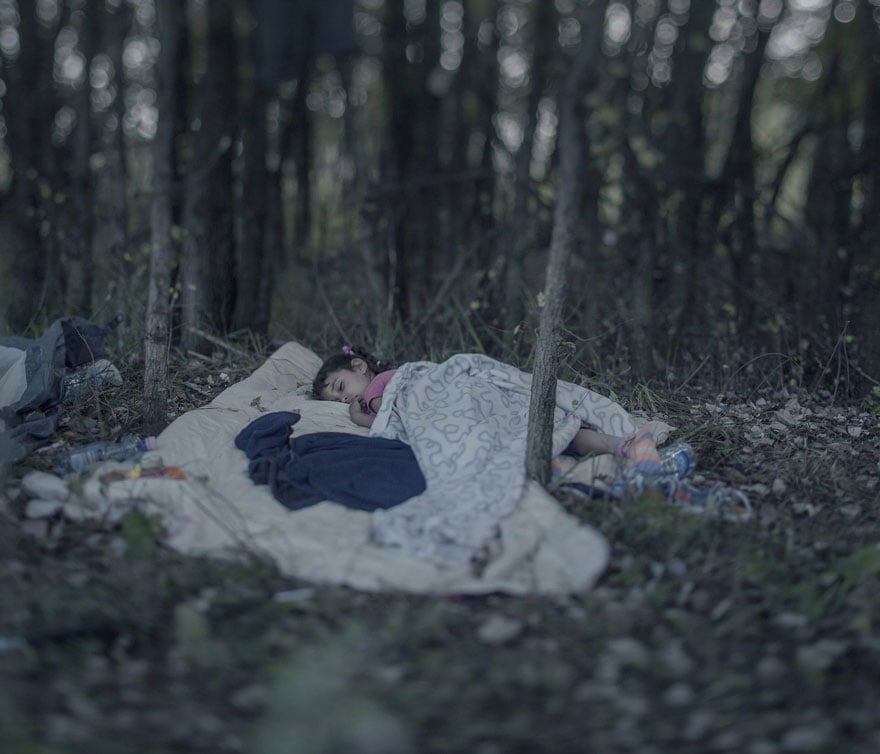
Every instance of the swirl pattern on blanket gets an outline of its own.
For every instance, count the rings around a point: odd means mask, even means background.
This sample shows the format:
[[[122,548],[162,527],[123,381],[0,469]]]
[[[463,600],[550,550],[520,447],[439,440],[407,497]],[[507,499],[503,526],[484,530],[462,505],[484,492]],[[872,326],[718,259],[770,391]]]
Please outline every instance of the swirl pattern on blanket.
[[[426,491],[394,508],[373,513],[372,534],[376,543],[398,547],[417,557],[440,565],[457,566],[467,563],[496,532],[499,522],[517,506],[525,481],[525,451],[532,375],[480,354],[459,354],[442,363],[412,362],[401,366],[387,387],[370,435],[400,440],[410,445],[426,479]],[[565,381],[558,381],[552,454],[560,455],[583,424],[609,434],[624,435],[636,428],[631,416],[620,405],[605,396]]]

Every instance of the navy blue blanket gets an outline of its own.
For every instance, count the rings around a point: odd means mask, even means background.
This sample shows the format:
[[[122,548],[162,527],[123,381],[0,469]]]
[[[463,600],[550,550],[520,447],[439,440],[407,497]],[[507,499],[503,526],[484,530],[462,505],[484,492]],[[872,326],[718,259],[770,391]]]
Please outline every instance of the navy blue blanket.
[[[289,509],[301,509],[325,500],[330,500],[355,509],[370,511],[381,508],[390,508],[424,491],[425,481],[410,447],[399,441],[334,432],[313,433],[290,438],[291,426],[300,420],[299,414],[290,412],[273,412],[259,417],[244,428],[235,439],[235,446],[244,451],[250,460],[248,475],[257,484],[268,484],[275,498]]]

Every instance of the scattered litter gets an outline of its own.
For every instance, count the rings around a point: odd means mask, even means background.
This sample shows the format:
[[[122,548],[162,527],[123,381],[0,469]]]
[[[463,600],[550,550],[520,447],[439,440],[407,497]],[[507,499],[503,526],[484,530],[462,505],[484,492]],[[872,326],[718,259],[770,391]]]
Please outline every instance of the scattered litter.
[[[119,469],[114,469],[100,476],[100,481],[106,483],[134,479],[159,478],[167,478],[179,480],[186,480],[186,475],[184,471],[178,467],[174,466],[166,466],[162,464],[160,459],[158,463],[142,464],[138,463],[131,470]]]
[[[82,473],[96,463],[108,460],[124,461],[139,456],[145,452],[154,450],[157,445],[155,437],[126,436],[115,442],[98,441],[82,446],[71,448],[68,453],[59,460],[59,469],[64,472],[71,471]]]
[[[71,402],[82,396],[88,395],[97,390],[107,386],[119,387],[123,384],[123,380],[117,367],[110,361],[102,358],[84,365],[63,377],[61,383],[61,399],[65,402]]]

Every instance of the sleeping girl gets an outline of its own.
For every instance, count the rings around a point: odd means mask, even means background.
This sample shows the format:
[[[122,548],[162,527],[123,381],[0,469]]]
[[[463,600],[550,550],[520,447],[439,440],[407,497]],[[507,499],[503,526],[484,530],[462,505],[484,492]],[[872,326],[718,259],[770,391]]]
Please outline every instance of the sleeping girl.
[[[359,426],[370,428],[382,404],[382,394],[397,370],[386,369],[369,354],[361,349],[345,346],[341,353],[333,355],[324,362],[313,382],[313,394],[318,399],[348,403],[351,420]],[[607,434],[585,425],[579,429],[566,452],[581,456],[593,454],[608,453],[633,463],[637,471],[646,474],[659,474],[661,462],[653,435],[648,428],[620,436]]]

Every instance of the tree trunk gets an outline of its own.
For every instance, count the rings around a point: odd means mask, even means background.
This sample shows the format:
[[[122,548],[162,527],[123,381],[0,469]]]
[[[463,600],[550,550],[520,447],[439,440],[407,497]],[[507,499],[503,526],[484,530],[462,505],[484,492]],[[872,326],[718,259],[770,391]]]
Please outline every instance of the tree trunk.
[[[174,251],[172,235],[173,215],[174,150],[177,74],[178,31],[181,20],[181,7],[177,0],[157,0],[160,51],[158,59],[157,105],[158,123],[153,145],[153,195],[150,214],[151,236],[150,268],[145,345],[144,404],[144,428],[147,433],[156,433],[166,425],[168,387],[167,382],[170,327],[170,285]]]
[[[259,301],[261,278],[264,273],[264,225],[266,214],[265,200],[267,176],[266,158],[267,154],[266,111],[268,97],[264,90],[255,88],[245,106],[243,142],[241,193],[238,210],[241,231],[238,246],[237,259],[239,271],[234,320],[236,328],[250,329],[256,332],[264,332],[267,323],[263,321],[262,308]]]
[[[440,116],[437,97],[425,84],[439,56],[439,0],[425,2],[425,19],[416,25],[406,22],[404,0],[388,0],[384,10],[385,27],[382,63],[386,89],[387,125],[383,140],[382,180],[388,190],[382,192],[384,203],[380,210],[387,222],[387,246],[383,274],[388,283],[388,313],[403,322],[411,322],[424,303],[437,237],[435,220],[437,208],[424,177],[432,174],[436,167]]]
[[[110,192],[112,207],[112,240],[110,246],[110,253],[115,269],[116,291],[116,310],[118,325],[116,329],[117,348],[121,350],[126,345],[131,305],[129,279],[132,272],[129,251],[129,219],[127,153],[124,123],[126,109],[125,96],[126,83],[123,57],[126,36],[132,23],[132,12],[128,4],[122,4],[113,11],[112,57],[116,80],[116,92],[112,111],[116,119],[113,144],[114,150],[112,181],[115,190]]]
[[[388,243],[383,272],[388,284],[388,313],[404,322],[412,321],[424,302],[429,283],[438,234],[435,222],[437,207],[430,190],[421,179],[436,170],[441,114],[438,96],[426,85],[430,72],[438,62],[440,3],[436,0],[426,0],[424,21],[414,24],[407,23],[404,0],[389,0],[385,5],[384,15],[385,25],[382,65],[386,89],[387,125],[383,140],[382,182],[393,189],[383,192],[385,203],[381,208],[388,225]]]
[[[630,182],[632,186],[629,203],[634,209],[630,222],[631,228],[629,235],[633,240],[633,268],[628,299],[628,333],[632,367],[636,377],[642,379],[647,375],[652,361],[652,351],[655,333],[654,290],[654,273],[656,265],[658,214],[657,207],[659,200],[655,184],[644,174],[644,170],[629,140],[624,138],[620,147]]]
[[[830,337],[839,334],[846,325],[841,319],[840,303],[841,289],[844,279],[840,250],[845,257],[851,253],[847,243],[849,239],[853,171],[847,130],[852,118],[844,83],[844,66],[838,55],[827,70],[831,85],[826,106],[828,119],[817,143],[807,184],[806,223],[812,234],[811,242],[804,251],[800,298],[803,308],[802,324],[809,330],[827,330]]]
[[[526,109],[526,120],[522,142],[516,155],[516,169],[514,205],[510,222],[508,240],[506,245],[509,250],[505,270],[504,301],[505,338],[508,349],[513,348],[516,333],[521,332],[526,309],[524,298],[525,260],[534,242],[534,236],[525,231],[532,215],[529,209],[529,199],[532,193],[531,166],[534,142],[539,116],[539,103],[545,92],[547,77],[547,64],[554,41],[552,37],[555,27],[556,12],[551,2],[540,2],[535,5],[529,93]]]
[[[436,285],[435,274],[439,271],[441,275],[449,270],[449,247],[441,241],[445,229],[440,224],[442,184],[435,187],[426,184],[412,192],[406,199],[410,206],[403,238],[410,248],[410,299],[407,308],[413,318],[420,314],[426,300]],[[438,155],[445,128],[443,120],[444,113],[440,106],[442,95],[423,85],[418,88],[418,119],[414,128],[416,143],[416,163],[420,176],[435,176],[439,169]],[[419,69],[421,78],[426,81],[431,71],[439,69],[441,51],[440,36],[441,3],[437,0],[426,0],[426,19],[419,28],[424,60]],[[416,176],[415,165],[409,175]]]
[[[181,266],[181,343],[186,348],[197,348],[204,345],[194,329],[204,329],[225,332],[229,329],[234,292],[234,244],[232,155],[228,113],[236,111],[235,88],[227,84],[235,79],[236,65],[233,4],[228,0],[219,0],[209,4],[206,65],[198,93],[198,130],[191,133],[192,157],[186,179]]]
[[[863,18],[864,49],[868,79],[863,102],[865,126],[864,169],[865,200],[860,223],[856,226],[854,235],[863,239],[865,255],[862,267],[866,274],[859,275],[861,291],[856,291],[856,300],[863,300],[858,324],[865,338],[862,356],[867,372],[875,378],[880,377],[880,287],[877,283],[880,267],[880,166],[880,30],[869,18]],[[859,12],[870,16],[871,10],[864,2]],[[864,291],[864,298],[858,295]]]
[[[18,30],[21,50],[17,60],[3,62],[3,83],[7,87],[2,106],[8,130],[6,137],[12,171],[12,187],[3,209],[5,227],[2,232],[11,249],[9,272],[12,283],[4,293],[8,295],[6,316],[12,331],[25,334],[45,300],[50,287],[51,266],[57,263],[52,237],[56,230],[55,226],[46,224],[54,188],[49,182],[52,171],[52,149],[49,129],[56,100],[52,86],[53,40],[40,26],[36,17],[36,7],[21,7]]]
[[[496,188],[493,166],[494,118],[497,110],[496,102],[500,88],[499,83],[500,68],[498,62],[498,51],[500,43],[500,35],[496,28],[500,0],[493,0],[490,5],[490,9],[486,17],[491,20],[493,28],[491,42],[478,58],[477,64],[475,91],[476,99],[479,104],[478,115],[476,119],[478,131],[482,136],[482,145],[478,165],[482,174],[476,185],[476,201],[474,212],[479,230],[488,235],[494,231],[495,221],[494,211]],[[494,244],[484,243],[478,254],[478,265],[484,275],[488,276],[490,268],[495,262],[495,251]],[[478,25],[473,33],[478,34]]]
[[[526,466],[528,475],[542,484],[549,482],[557,374],[559,362],[558,351],[565,297],[568,260],[575,241],[582,204],[581,200],[588,145],[584,114],[583,99],[598,62],[605,2],[593,9],[592,23],[584,27],[590,30],[585,34],[560,98],[558,149],[560,153],[560,180],[554,212],[553,230],[546,274],[544,304],[540,317],[529,414]]]
[[[294,138],[294,156],[297,192],[297,199],[295,211],[294,234],[298,246],[304,250],[309,248],[313,222],[312,213],[311,169],[313,160],[312,129],[312,122],[307,104],[308,88],[314,66],[311,60],[305,60],[300,67],[295,94],[292,104],[291,125]]]
[[[755,49],[747,54],[743,74],[743,79],[730,147],[721,175],[726,178],[728,188],[726,207],[723,203],[717,205],[713,217],[716,231],[724,210],[731,211],[733,218],[730,225],[730,256],[732,264],[736,298],[741,303],[737,308],[739,331],[744,334],[750,331],[754,314],[754,306],[746,298],[753,289],[755,280],[756,230],[755,204],[757,196],[757,188],[755,182],[755,154],[752,135],[752,117],[755,101],[755,95],[771,30],[758,28]]]
[[[344,139],[346,155],[350,166],[345,172],[344,177],[347,188],[352,189],[359,195],[366,177],[361,150],[352,95],[354,62],[352,56],[347,54],[338,56],[336,61],[342,85],[346,95],[345,108],[343,116]]]
[[[84,78],[75,95],[76,124],[73,135],[72,166],[70,183],[71,221],[67,230],[67,266],[66,313],[88,316],[91,311],[92,277],[92,238],[94,226],[93,208],[94,204],[90,165],[92,142],[90,66],[96,50],[97,21],[101,8],[95,0],[89,0],[80,16],[79,37],[80,51],[85,60]]]
[[[384,140],[381,179],[388,184],[402,183],[409,174],[415,148],[413,121],[416,115],[415,99],[409,93],[408,81],[410,64],[406,55],[408,34],[404,11],[404,0],[388,0],[384,6],[385,32],[382,62],[384,82],[387,88],[387,130]],[[388,282],[388,313],[397,316],[404,321],[408,319],[409,290],[410,286],[408,251],[405,234],[407,208],[398,195],[393,197],[393,206],[386,209],[389,224],[385,276]]]
[[[686,25],[680,30],[672,63],[674,72],[669,104],[673,125],[668,128],[664,149],[665,169],[669,176],[676,201],[667,224],[670,245],[668,309],[672,327],[670,346],[675,347],[691,314],[694,303],[702,298],[692,295],[699,249],[711,254],[711,239],[700,237],[701,219],[706,180],[705,167],[705,142],[703,108],[704,89],[702,78],[711,47],[707,42],[715,8],[713,3],[699,2],[691,4]]]

